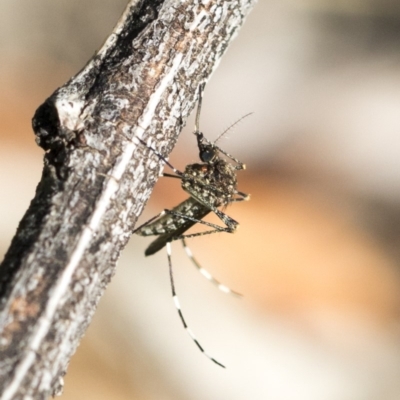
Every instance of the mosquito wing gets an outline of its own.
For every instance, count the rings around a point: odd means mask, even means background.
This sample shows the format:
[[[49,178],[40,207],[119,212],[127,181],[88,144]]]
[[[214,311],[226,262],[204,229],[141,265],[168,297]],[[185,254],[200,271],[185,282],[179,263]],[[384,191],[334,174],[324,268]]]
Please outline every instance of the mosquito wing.
[[[146,256],[154,254],[163,248],[167,242],[171,242],[181,235],[193,226],[211,212],[211,210],[195,200],[194,198],[189,198],[171,210],[165,210],[164,214],[155,220],[139,229],[136,233],[142,236],[160,236],[149,245],[145,252]]]

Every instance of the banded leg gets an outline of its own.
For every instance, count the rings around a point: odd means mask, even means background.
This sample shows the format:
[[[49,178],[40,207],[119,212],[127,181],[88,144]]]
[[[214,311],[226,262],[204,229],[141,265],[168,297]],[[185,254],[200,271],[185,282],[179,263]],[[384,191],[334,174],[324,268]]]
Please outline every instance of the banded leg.
[[[217,146],[215,146],[218,150],[219,151],[227,157],[229,158],[237,164],[235,167],[236,170],[245,170],[246,168],[246,164],[243,163],[223,150]]]
[[[225,227],[217,225],[213,223],[205,221],[201,219],[195,218],[189,216],[172,210],[163,210],[168,214],[190,221],[211,227],[216,231],[221,232],[226,232],[233,233],[236,229],[239,224],[235,220],[219,210],[215,208],[211,210],[219,217],[226,226]],[[197,236],[208,233],[209,232],[201,232],[198,234],[194,234]]]
[[[170,279],[172,294],[174,303],[177,310],[180,318],[185,329],[194,342],[203,354],[212,361],[216,364],[225,369],[225,366],[212,357],[207,353],[205,351],[196,338],[191,330],[188,326],[183,316],[178,298],[176,294],[174,281],[173,276],[171,256],[171,244],[169,241],[166,245],[168,260]]]
[[[139,231],[140,230],[144,227],[151,224],[151,223],[159,218],[164,216],[166,213],[166,211],[164,210],[160,212],[160,213],[146,221],[146,222],[142,224],[138,227],[136,228],[132,231],[132,235]],[[150,235],[152,235],[152,233],[147,234]]]
[[[181,239],[190,238],[221,232],[234,233],[239,223],[233,219],[225,214],[216,209],[215,213],[224,222],[226,226],[224,227],[199,219],[196,219],[180,213],[175,212],[171,210],[165,210],[166,213],[194,222],[199,224],[208,226],[214,228],[211,230],[206,231],[189,234],[182,234],[171,236],[168,241],[173,241]]]
[[[243,296],[239,293],[230,289],[230,288],[224,285],[213,277],[209,272],[202,267],[201,266],[195,258],[189,247],[187,245],[185,239],[182,239],[182,243],[185,251],[188,257],[192,262],[194,265],[203,276],[212,283],[220,290],[225,293],[234,295],[239,297]]]

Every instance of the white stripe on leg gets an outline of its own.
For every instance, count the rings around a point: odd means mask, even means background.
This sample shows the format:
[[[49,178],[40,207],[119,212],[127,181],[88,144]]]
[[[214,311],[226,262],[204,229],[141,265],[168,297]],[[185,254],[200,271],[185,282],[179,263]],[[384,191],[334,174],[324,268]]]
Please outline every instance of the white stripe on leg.
[[[171,288],[172,292],[173,300],[175,307],[178,312],[179,316],[184,327],[187,332],[197,346],[204,355],[216,364],[224,368],[225,366],[206,353],[196,338],[192,330],[188,326],[184,317],[182,313],[180,303],[175,290],[175,285],[173,277],[172,265],[171,252],[171,243],[167,241],[166,245],[168,261],[170,277]]]
[[[239,297],[243,296],[239,293],[232,290],[228,287],[224,285],[217,280],[206,270],[200,265],[193,255],[192,251],[190,249],[187,245],[185,239],[182,239],[182,243],[185,251],[188,257],[192,262],[194,265],[203,276],[212,283],[220,290],[225,293],[230,294],[232,294]]]

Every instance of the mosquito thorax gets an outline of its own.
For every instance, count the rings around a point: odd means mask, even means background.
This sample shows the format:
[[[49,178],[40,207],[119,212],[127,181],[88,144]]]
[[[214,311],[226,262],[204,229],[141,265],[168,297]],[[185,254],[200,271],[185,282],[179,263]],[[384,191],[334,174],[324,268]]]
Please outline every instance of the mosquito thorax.
[[[219,206],[228,204],[236,192],[237,186],[237,181],[234,167],[229,163],[219,158],[213,164],[203,163],[198,163],[187,165],[182,176],[181,181],[182,188],[193,197],[200,202],[205,205]]]

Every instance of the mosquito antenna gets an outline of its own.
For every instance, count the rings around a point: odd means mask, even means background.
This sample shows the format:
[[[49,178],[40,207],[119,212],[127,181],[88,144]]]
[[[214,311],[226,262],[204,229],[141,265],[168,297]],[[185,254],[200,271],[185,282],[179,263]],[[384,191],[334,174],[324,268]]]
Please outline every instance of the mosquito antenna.
[[[243,116],[237,120],[221,133],[218,137],[214,142],[214,144],[219,140],[231,129],[238,124],[244,119],[249,116],[253,114],[253,112],[251,112]]]
[[[195,122],[195,132],[193,132],[197,135],[200,132],[199,127],[200,116],[202,103],[203,93],[205,85],[205,83],[202,83],[199,87],[199,93],[197,110]]]

